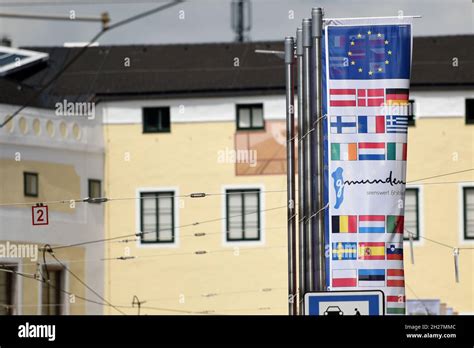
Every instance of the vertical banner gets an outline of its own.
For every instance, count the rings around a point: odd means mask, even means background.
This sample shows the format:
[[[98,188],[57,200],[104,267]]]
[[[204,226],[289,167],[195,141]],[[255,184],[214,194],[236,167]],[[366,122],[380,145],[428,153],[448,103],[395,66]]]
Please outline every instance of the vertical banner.
[[[405,299],[403,253],[404,205],[407,151],[407,131],[409,108],[409,92],[412,46],[411,20],[395,19],[353,19],[328,21],[324,31],[323,64],[323,114],[327,116],[324,121],[326,139],[325,146],[325,199],[329,206],[326,212],[326,239],[329,250],[326,254],[326,284],[329,291],[346,290],[382,290],[385,295],[386,314],[405,314]]]

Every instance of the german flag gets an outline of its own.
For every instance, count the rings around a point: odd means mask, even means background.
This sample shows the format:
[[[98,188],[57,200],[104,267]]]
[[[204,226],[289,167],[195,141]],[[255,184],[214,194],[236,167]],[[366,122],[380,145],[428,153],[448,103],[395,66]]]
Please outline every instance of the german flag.
[[[386,89],[386,105],[408,105],[409,99],[409,90],[407,89]]]

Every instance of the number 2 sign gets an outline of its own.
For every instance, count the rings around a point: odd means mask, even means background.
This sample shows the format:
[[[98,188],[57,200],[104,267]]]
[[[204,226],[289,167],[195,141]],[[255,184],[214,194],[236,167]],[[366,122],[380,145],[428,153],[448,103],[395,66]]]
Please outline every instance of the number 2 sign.
[[[47,225],[49,224],[48,213],[48,206],[33,206],[32,209],[32,224],[35,225]]]

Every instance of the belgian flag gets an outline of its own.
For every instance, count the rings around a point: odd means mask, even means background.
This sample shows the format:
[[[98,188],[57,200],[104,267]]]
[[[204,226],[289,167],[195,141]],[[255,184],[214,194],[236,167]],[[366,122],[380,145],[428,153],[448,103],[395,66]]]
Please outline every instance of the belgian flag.
[[[357,231],[357,217],[356,215],[352,215],[350,216],[332,216],[332,233],[356,233]]]

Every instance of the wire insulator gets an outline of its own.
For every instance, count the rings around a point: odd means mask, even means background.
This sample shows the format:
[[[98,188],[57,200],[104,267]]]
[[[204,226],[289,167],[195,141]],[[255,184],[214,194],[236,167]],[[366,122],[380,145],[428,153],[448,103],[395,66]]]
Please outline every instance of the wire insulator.
[[[190,196],[192,198],[202,198],[206,197],[206,193],[202,192],[198,192],[200,193],[191,193]]]

